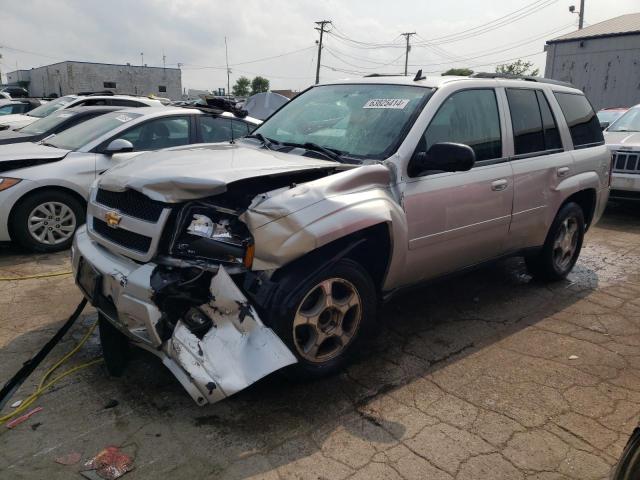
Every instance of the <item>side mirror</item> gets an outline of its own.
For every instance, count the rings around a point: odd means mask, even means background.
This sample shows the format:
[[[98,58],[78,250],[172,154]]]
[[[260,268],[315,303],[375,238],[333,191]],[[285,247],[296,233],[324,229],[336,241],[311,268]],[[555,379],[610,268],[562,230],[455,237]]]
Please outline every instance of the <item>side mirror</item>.
[[[107,146],[103,151],[103,153],[108,154],[113,154],[117,153],[130,152],[134,149],[133,145],[130,141],[120,138],[119,138],[110,142]]]
[[[475,164],[475,153],[473,149],[467,145],[458,143],[444,142],[440,142],[431,146],[427,152],[419,152],[414,155],[412,170],[419,172],[432,171],[443,171],[447,172],[466,171],[470,170]]]
[[[605,121],[601,121],[603,122],[600,122],[600,126],[602,130],[606,129],[610,124],[610,122]]]

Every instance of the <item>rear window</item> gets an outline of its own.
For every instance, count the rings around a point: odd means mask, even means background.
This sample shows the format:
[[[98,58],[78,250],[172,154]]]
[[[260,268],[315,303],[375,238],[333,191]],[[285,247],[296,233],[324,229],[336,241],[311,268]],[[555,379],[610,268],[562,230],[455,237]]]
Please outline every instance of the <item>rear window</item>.
[[[570,133],[575,148],[583,148],[598,145],[604,143],[604,139],[598,119],[589,102],[584,95],[558,92],[554,92],[569,127]]]

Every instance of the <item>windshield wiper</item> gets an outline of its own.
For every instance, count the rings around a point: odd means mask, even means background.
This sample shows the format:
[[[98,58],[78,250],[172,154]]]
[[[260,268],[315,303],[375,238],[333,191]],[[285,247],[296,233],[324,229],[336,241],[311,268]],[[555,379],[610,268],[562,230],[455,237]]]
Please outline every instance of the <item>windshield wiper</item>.
[[[298,148],[303,148],[307,150],[317,152],[322,154],[328,158],[335,161],[342,163],[346,163],[342,156],[343,152],[339,150],[335,149],[330,149],[317,144],[312,142],[307,142],[302,144],[291,142],[282,142],[281,144],[285,146],[297,147]]]
[[[262,135],[261,133],[254,133],[256,134],[251,134],[244,137],[245,138],[253,138],[257,139],[262,142],[263,146],[268,149],[271,150],[274,145],[279,143]]]

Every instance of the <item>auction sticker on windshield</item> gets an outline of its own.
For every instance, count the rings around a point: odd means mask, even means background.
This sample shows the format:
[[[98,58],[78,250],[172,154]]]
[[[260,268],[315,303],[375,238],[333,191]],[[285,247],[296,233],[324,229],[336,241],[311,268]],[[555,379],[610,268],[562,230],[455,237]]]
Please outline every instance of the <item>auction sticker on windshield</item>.
[[[131,120],[133,118],[123,114],[115,117],[115,119],[121,122],[127,122]]]
[[[370,99],[364,104],[363,108],[368,109],[404,109],[410,100],[408,99]]]

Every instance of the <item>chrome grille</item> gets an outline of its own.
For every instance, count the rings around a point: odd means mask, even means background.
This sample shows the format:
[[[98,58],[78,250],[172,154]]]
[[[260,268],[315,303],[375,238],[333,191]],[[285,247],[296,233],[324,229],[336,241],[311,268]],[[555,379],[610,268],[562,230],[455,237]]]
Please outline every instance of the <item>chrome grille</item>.
[[[114,192],[102,189],[94,189],[91,193],[87,211],[87,220],[88,232],[92,239],[110,250],[141,262],[147,262],[155,256],[166,223],[171,213],[170,205],[155,201],[137,192],[128,191],[122,192]],[[106,222],[107,216],[113,216],[114,212],[119,218],[117,225],[109,226]]]
[[[622,173],[635,173],[640,174],[640,152],[616,151],[613,154],[613,172]]]

